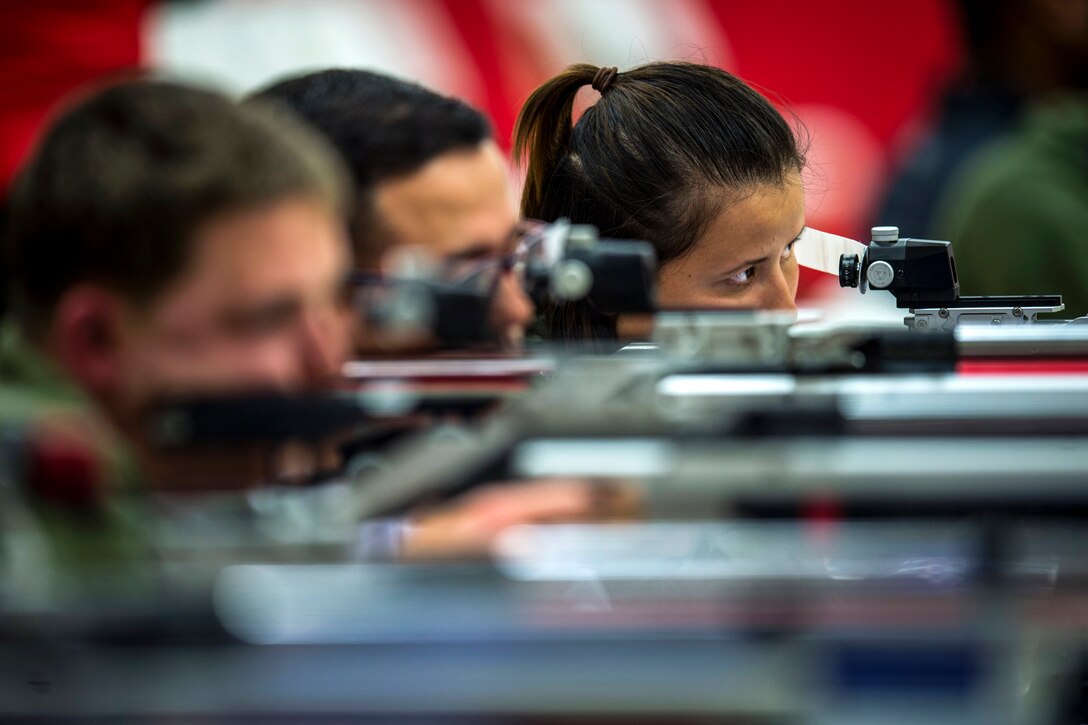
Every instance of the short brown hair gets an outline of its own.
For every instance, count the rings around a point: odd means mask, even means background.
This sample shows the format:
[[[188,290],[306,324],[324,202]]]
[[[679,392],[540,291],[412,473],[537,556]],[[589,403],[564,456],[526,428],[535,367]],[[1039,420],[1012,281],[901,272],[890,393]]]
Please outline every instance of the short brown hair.
[[[321,133],[341,155],[355,182],[355,213],[351,220],[350,229],[357,264],[371,265],[387,251],[393,240],[374,203],[377,188],[383,183],[413,174],[437,157],[452,151],[475,148],[493,137],[491,125],[483,114],[460,99],[444,96],[413,82],[362,69],[330,69],[284,79],[256,93],[253,99],[285,104],[311,127]]]
[[[328,202],[339,215],[345,200],[345,175],[331,150],[301,125],[264,108],[240,105],[217,93],[168,82],[137,79],[106,86],[67,111],[49,129],[11,188],[6,246],[11,277],[13,312],[31,336],[44,331],[63,292],[80,281],[104,284],[138,303],[152,299],[188,265],[194,231],[218,214],[300,195]]]

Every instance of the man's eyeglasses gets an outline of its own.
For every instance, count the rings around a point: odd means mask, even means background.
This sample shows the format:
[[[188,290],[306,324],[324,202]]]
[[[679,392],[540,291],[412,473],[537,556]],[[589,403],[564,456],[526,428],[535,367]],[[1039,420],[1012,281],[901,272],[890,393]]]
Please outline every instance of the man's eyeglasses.
[[[564,221],[551,224],[533,220],[522,220],[513,230],[507,243],[501,247],[508,251],[465,258],[452,257],[436,261],[418,250],[402,250],[390,264],[388,272],[352,272],[351,283],[357,288],[386,286],[401,281],[427,282],[469,292],[488,294],[493,292],[503,275],[512,273],[521,285],[525,286],[527,270],[536,265],[550,265],[561,257],[563,241],[568,224]]]
[[[457,287],[481,290],[493,290],[503,275],[512,273],[521,285],[525,286],[527,271],[535,265],[546,265],[558,259],[561,253],[563,236],[568,225],[564,222],[553,224],[532,220],[522,220],[512,232],[510,239],[504,247],[508,252],[469,259],[447,260],[443,263],[440,277],[443,282]]]

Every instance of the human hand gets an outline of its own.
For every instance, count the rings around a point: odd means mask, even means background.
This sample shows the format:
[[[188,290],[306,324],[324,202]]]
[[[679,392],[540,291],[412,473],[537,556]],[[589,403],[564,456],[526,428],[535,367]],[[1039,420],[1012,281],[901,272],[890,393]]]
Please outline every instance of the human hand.
[[[621,482],[566,478],[550,478],[523,482],[496,483],[469,492],[453,501],[410,518],[402,543],[401,558],[408,560],[429,560],[485,557],[497,535],[512,525],[586,521],[599,521],[634,518],[639,508],[638,492]]]

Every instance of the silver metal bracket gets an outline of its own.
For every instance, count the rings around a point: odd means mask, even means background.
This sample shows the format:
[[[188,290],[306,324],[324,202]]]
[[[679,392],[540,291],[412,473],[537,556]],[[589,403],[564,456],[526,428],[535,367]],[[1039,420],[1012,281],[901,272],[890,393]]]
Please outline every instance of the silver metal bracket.
[[[904,318],[904,323],[909,329],[925,331],[950,331],[960,325],[1020,325],[1037,323],[1038,314],[1059,312],[1064,309],[1064,305],[1030,307],[1026,306],[1002,307],[924,308],[910,310],[911,314]]]

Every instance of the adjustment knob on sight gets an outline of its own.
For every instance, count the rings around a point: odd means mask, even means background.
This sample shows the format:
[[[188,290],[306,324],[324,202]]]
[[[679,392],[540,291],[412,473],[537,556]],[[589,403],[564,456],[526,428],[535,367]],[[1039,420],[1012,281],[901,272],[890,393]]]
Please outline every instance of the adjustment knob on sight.
[[[878,226],[871,228],[871,233],[872,241],[881,244],[892,244],[899,240],[899,231],[898,227],[892,226]]]
[[[861,262],[858,254],[844,254],[840,256],[839,271],[839,281],[841,287],[849,287],[854,288],[858,287],[860,275]]]
[[[582,299],[587,296],[592,289],[594,279],[592,271],[586,263],[577,259],[565,259],[558,264],[552,278],[551,292],[560,299],[570,301]]]
[[[865,275],[870,286],[875,289],[885,289],[891,286],[895,278],[895,272],[892,266],[887,262],[882,260],[878,260],[870,264]]]

